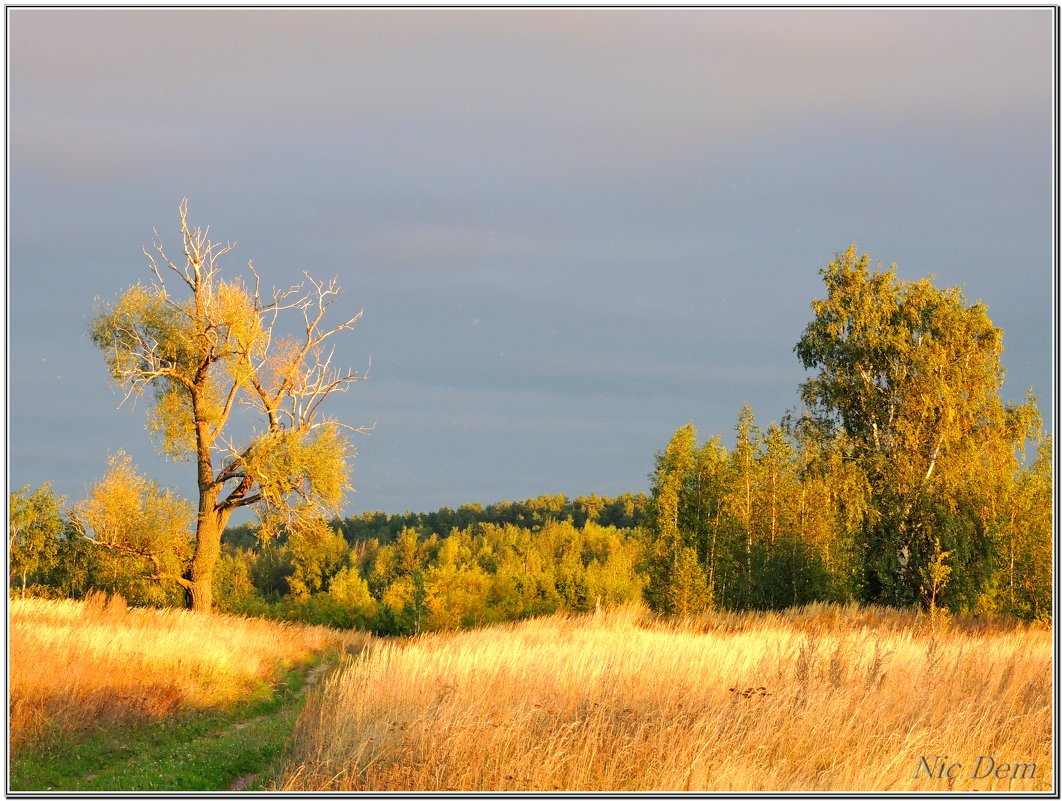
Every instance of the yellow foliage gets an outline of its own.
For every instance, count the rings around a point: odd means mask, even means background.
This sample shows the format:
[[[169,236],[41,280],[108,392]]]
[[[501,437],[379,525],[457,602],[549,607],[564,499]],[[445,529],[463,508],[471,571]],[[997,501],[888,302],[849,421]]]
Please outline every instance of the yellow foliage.
[[[171,490],[163,490],[137,472],[128,455],[120,451],[109,458],[107,472],[102,480],[94,484],[88,497],[75,507],[75,518],[90,530],[101,544],[157,557],[160,567],[180,574],[180,565],[191,554],[191,529],[194,515],[189,503]]]
[[[401,577],[395,579],[387,588],[380,600],[383,604],[396,612],[401,612],[408,604],[412,603],[414,596],[414,585],[412,579],[405,577]]]
[[[263,434],[258,438],[244,461],[244,468],[249,475],[256,479],[263,499],[269,508],[287,516],[266,521],[266,528],[293,523],[296,518],[320,516],[324,512],[337,512],[350,488],[348,459],[352,448],[337,424],[326,422],[319,427],[309,431],[283,429]]]
[[[366,582],[360,575],[357,569],[353,567],[344,567],[330,580],[328,593],[335,601],[370,616],[375,613],[376,602],[372,597]]]

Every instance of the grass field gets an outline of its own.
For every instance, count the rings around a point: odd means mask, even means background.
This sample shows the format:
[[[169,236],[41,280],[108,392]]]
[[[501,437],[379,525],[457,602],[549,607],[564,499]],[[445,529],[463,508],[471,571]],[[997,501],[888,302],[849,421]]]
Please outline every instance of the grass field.
[[[12,599],[9,603],[9,741],[12,755],[69,741],[83,734],[176,717],[199,710],[220,710],[272,696],[272,687],[292,668],[303,666],[327,649],[358,649],[370,638],[362,634],[341,634],[330,629],[219,615],[201,616],[180,610],[130,609],[118,598],[95,597],[86,602]]]
[[[388,640],[319,628],[173,610],[127,609],[121,601],[96,598],[86,603],[13,599],[9,604],[11,790],[187,790],[276,789],[288,791],[595,790],[1052,791],[1052,643],[1050,630],[1019,625],[937,621],[897,611],[819,606],[777,614],[716,614],[681,623],[661,623],[636,606],[577,617],[560,616],[471,631]],[[325,676],[303,697],[298,687],[318,674]],[[324,671],[341,653],[350,654],[330,676]]]
[[[428,635],[405,641],[377,641],[313,690],[297,727],[292,764],[277,778],[276,789],[291,791],[598,790],[1043,791],[1052,789],[1052,633],[1039,627],[946,623],[895,611],[816,606],[783,614],[716,615],[683,624],[657,623],[636,607],[575,618],[556,617],[467,632]]]

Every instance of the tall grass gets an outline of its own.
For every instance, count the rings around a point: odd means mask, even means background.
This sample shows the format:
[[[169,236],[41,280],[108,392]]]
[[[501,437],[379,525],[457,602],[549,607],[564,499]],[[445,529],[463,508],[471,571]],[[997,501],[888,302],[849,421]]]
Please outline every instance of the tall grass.
[[[556,617],[462,633],[425,635],[410,641],[377,642],[314,690],[297,728],[293,763],[276,785],[281,790],[462,790],[854,791],[863,790],[1046,790],[1053,787],[1051,760],[1051,632],[1022,626],[937,624],[900,612],[819,606],[787,614],[717,615],[684,624],[658,623],[637,607],[577,618]],[[980,756],[992,757],[996,764],[1037,764],[1024,778],[970,778]],[[922,756],[935,773],[939,755],[964,766],[948,778],[915,777]]]
[[[202,615],[174,609],[130,609],[117,595],[109,600],[100,594],[85,602],[13,598],[9,604],[9,737],[13,751],[47,736],[61,737],[93,726],[160,718],[186,709],[220,707],[248,698],[255,690],[326,647],[355,647],[368,639],[366,635],[342,635],[330,629],[219,615]]]

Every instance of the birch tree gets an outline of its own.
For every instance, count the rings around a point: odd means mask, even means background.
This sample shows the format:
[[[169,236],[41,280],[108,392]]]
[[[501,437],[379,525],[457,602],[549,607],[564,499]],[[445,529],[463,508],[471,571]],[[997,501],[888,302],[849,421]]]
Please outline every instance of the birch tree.
[[[937,288],[929,278],[910,283],[897,278],[895,267],[871,269],[869,254],[858,255],[854,244],[821,271],[827,296],[812,303],[813,316],[795,349],[805,368],[817,371],[801,387],[803,400],[822,429],[845,447],[844,457],[859,465],[868,482],[871,500],[862,527],[864,601],[901,604],[940,602],[925,593],[922,579],[941,550],[949,552],[954,563],[949,590],[960,591],[960,576],[974,580],[990,544],[989,531],[967,511],[961,495],[980,471],[990,469],[981,455],[1002,447],[1012,451],[1025,441],[1036,414],[1033,398],[1020,405],[1005,404],[1000,396],[1004,373],[1000,360],[1003,331],[992,323],[983,302],[969,304],[960,288]]]
[[[703,609],[708,603],[708,584],[695,547],[698,533],[691,524],[697,516],[695,512],[691,515],[692,502],[698,501],[691,490],[696,464],[696,431],[691,423],[677,430],[663,453],[657,455],[656,468],[652,477],[652,495],[648,507],[646,524],[648,581],[643,593],[650,609],[667,614],[688,614]]]
[[[740,414],[736,428],[736,444],[731,456],[733,483],[730,496],[732,515],[740,524],[743,534],[743,552],[741,558],[744,570],[742,603],[747,608],[752,606],[753,576],[753,550],[755,519],[754,512],[755,491],[758,487],[759,477],[757,455],[760,448],[762,433],[755,424],[755,418],[750,407],[745,405]]]
[[[59,538],[64,526],[61,510],[64,499],[55,495],[47,483],[30,492],[28,484],[18,491],[9,493],[9,519],[8,540],[9,578],[10,584],[21,583],[21,597],[26,595],[28,577],[48,569],[56,559]]]
[[[113,304],[101,304],[90,327],[91,338],[101,351],[112,378],[124,394],[123,402],[148,401],[148,425],[167,457],[193,463],[198,495],[191,560],[183,575],[172,577],[185,589],[190,609],[209,611],[212,605],[212,579],[224,528],[234,510],[251,507],[258,513],[264,537],[284,527],[337,511],[350,488],[351,426],[327,415],[325,402],[365,376],[335,366],[334,343],[338,334],[353,330],[362,313],[327,324],[326,320],[341,292],[336,278],[321,282],[305,272],[303,281],[284,289],[265,290],[252,263],[248,263],[246,277],[223,278],[220,261],[235,245],[209,240],[208,232],[188,223],[186,200],[179,207],[181,258],[171,260],[156,232],[151,249],[145,248],[152,280],[129,287]]]

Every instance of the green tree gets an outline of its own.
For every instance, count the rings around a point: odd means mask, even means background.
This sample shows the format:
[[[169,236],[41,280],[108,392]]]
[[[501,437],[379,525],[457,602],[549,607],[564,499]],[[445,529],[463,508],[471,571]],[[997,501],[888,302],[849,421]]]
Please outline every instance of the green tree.
[[[215,608],[231,613],[248,613],[256,601],[260,602],[251,579],[252,556],[247,551],[225,547],[216,564],[213,584]]]
[[[38,573],[48,571],[54,564],[58,553],[60,536],[65,528],[61,510],[64,499],[55,495],[46,482],[31,493],[28,485],[9,495],[9,575],[11,583],[21,582],[21,595],[25,598],[28,579]]]
[[[79,534],[68,518],[58,539],[56,557],[50,568],[42,577],[41,582],[50,597],[71,598],[80,599],[93,589],[93,576],[98,566],[100,549],[96,547]]]
[[[732,482],[730,495],[732,516],[738,523],[743,534],[744,546],[742,560],[744,568],[742,606],[748,608],[754,605],[753,546],[755,540],[756,512],[755,498],[760,478],[758,454],[761,446],[762,433],[755,423],[755,417],[747,404],[741,411],[736,428],[736,443],[731,455]]]
[[[589,496],[580,496],[575,499],[574,504],[578,517],[574,522],[580,525],[590,522],[596,522],[599,518],[606,505],[606,499],[594,493]]]
[[[805,580],[810,577],[809,557],[814,561],[814,550],[797,535],[800,523],[800,493],[797,454],[786,428],[772,421],[761,437],[756,462],[757,486],[754,491],[758,558],[753,578],[753,595],[756,607],[779,609],[805,602],[806,593]]]
[[[696,430],[692,424],[687,424],[676,431],[664,452],[657,455],[655,472],[651,475],[651,497],[648,505],[646,525],[647,543],[646,551],[648,580],[644,592],[647,604],[655,611],[667,614],[675,612],[670,587],[678,569],[683,550],[687,545],[682,523],[683,496],[688,493],[688,486],[695,467]]]
[[[587,523],[582,529],[585,572],[589,596],[595,608],[600,605],[609,606],[635,600],[642,596],[643,582],[635,567],[641,559],[641,546],[638,540],[626,538],[621,530],[611,527],[604,527],[595,523]]]
[[[984,612],[1003,612],[1031,620],[1050,620],[1052,604],[1052,520],[1053,516],[1052,437],[1045,436],[1039,441],[1034,463],[1019,470],[1011,470],[1001,490],[992,500],[998,501],[984,511],[991,516],[998,545],[996,552],[998,567],[995,578],[995,597],[986,599]]]
[[[297,599],[304,598],[325,588],[330,580],[341,568],[349,550],[346,542],[342,535],[321,518],[295,522],[288,534],[288,546],[290,550],[293,573],[287,578],[290,594]]]
[[[1023,539],[1020,562],[1014,572],[1016,588],[1014,606],[1019,613],[1028,618],[1050,621],[1054,586],[1052,564],[1054,494],[1053,489],[1053,439],[1047,435],[1039,444],[1036,460],[1031,470],[1023,476],[1021,491],[1024,502],[1023,529],[1026,535]]]
[[[791,426],[796,440],[799,488],[797,503],[797,539],[807,549],[821,558],[825,584],[818,595],[820,599],[847,603],[855,598],[855,577],[860,565],[855,545],[856,534],[865,518],[869,501],[869,491],[864,475],[852,461],[844,458],[846,450],[838,441],[844,435],[835,433],[832,437],[816,429],[812,420],[805,416]]]
[[[261,541],[251,561],[249,570],[252,583],[257,593],[269,600],[276,601],[289,590],[288,578],[294,573],[291,550],[286,542],[275,540]]]
[[[162,490],[158,485],[139,474],[128,455],[120,451],[109,458],[105,477],[93,485],[87,498],[75,505],[70,517],[72,526],[84,539],[109,552],[108,561],[113,578],[111,590],[118,576],[126,572],[121,563],[133,560],[133,576],[145,575],[156,581],[182,584],[182,578],[192,554],[191,530],[194,513],[187,501],[170,490]]]
[[[436,557],[424,573],[425,606],[427,611],[426,628],[430,630],[455,629],[462,625],[473,625],[484,618],[489,584],[489,577],[472,557],[467,535],[456,530],[440,542]]]
[[[342,610],[345,624],[364,628],[369,626],[377,614],[378,605],[371,595],[367,584],[354,566],[348,566],[341,569],[330,581],[326,598]]]
[[[935,614],[937,609],[937,599],[949,581],[952,570],[948,563],[949,552],[942,550],[939,538],[935,538],[931,557],[927,565],[923,567],[921,577],[923,581],[921,592],[929,597],[929,603],[928,608],[931,614]]]
[[[422,632],[427,622],[426,593],[424,578],[424,570],[427,564],[427,549],[431,544],[419,538],[416,528],[408,527],[401,531],[394,543],[380,548],[368,579],[368,584],[373,595],[380,600],[380,628],[383,633],[394,634],[409,634]]]
[[[208,612],[212,605],[212,582],[224,527],[236,508],[254,507],[266,536],[299,519],[311,519],[338,510],[349,487],[351,448],[343,430],[351,428],[324,415],[322,406],[333,393],[345,390],[362,376],[333,367],[333,336],[354,327],[360,313],[330,328],[324,324],[326,314],[340,293],[335,279],[322,283],[305,274],[307,282],[263,296],[257,272],[249,262],[250,283],[221,278],[220,259],[234,247],[210,241],[204,231],[188,224],[186,201],[179,206],[183,265],[170,260],[158,240],[148,257],[154,281],[129,287],[114,304],[102,304],[90,327],[91,338],[102,352],[111,375],[129,400],[146,396],[150,401],[148,424],[166,456],[194,462],[198,496],[193,553],[185,573],[179,577],[191,608]],[[238,443],[234,434],[254,425],[236,422],[240,409],[265,423]],[[285,331],[289,316],[298,322]],[[167,279],[181,290],[172,293]]]
[[[667,590],[667,612],[679,616],[688,616],[704,611],[709,602],[707,579],[694,549],[688,546],[683,546],[674,561]]]
[[[763,488],[764,525],[766,538],[772,549],[784,533],[793,529],[796,525],[793,502],[797,495],[796,488],[797,481],[794,449],[784,429],[776,423],[772,422],[763,438],[763,447],[759,459]]]
[[[1026,440],[1036,416],[1034,400],[1015,407],[1000,400],[1002,331],[991,323],[983,303],[968,304],[960,288],[939,289],[927,278],[912,283],[897,278],[895,268],[872,270],[868,254],[858,255],[854,244],[822,270],[827,296],[812,303],[813,317],[795,348],[804,367],[817,372],[801,386],[802,398],[821,429],[865,475],[871,499],[860,527],[863,601],[904,605],[932,600],[921,590],[939,546],[950,555],[951,572],[945,594],[961,605],[984,588],[991,536],[966,490],[985,478],[983,454],[1000,448],[1013,450]]]

